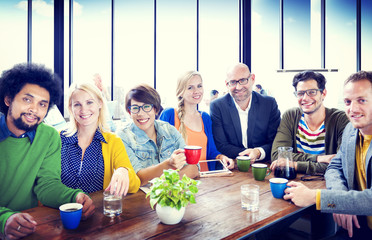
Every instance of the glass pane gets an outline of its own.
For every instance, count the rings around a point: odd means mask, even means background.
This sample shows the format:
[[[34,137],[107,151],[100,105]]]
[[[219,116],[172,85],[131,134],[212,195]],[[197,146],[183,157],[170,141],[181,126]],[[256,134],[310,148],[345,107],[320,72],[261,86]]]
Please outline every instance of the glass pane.
[[[284,0],[283,4],[283,8],[284,48],[284,69],[292,69],[309,68],[311,63],[311,59],[309,58],[311,50],[310,45],[311,41],[310,34],[311,30],[310,21],[310,0],[304,0],[300,1],[294,0]]]
[[[51,69],[54,69],[54,4],[52,0],[46,0],[42,1],[38,0],[33,0],[32,3],[32,62],[36,63],[40,63]]]
[[[347,0],[327,0],[326,5],[326,67],[338,69],[338,72],[331,75],[327,80],[327,84],[328,92],[325,101],[326,106],[334,106],[336,105],[340,108],[345,108],[342,99],[343,91],[342,89],[344,80],[352,73],[356,71],[356,2]]]
[[[331,75],[327,80],[328,93],[324,103],[328,106],[335,106],[336,104],[341,108],[345,107],[342,100],[343,91],[342,89],[344,80],[352,73],[356,71],[356,1],[342,0],[327,0],[326,5],[326,67],[338,69],[338,72]]]
[[[119,117],[123,119],[126,115],[125,106],[125,95],[133,85],[145,83],[153,87],[154,83],[154,5],[152,0],[145,0],[141,1],[131,0],[120,1],[115,1],[114,25],[115,29],[114,42],[114,89],[115,111],[114,116]]]
[[[269,95],[273,95],[277,91],[279,96],[281,91],[284,89],[288,89],[288,85],[281,84],[277,81],[272,81],[278,77],[276,71],[279,66],[279,14],[280,10],[279,1],[275,0],[253,0],[252,3],[252,57],[252,66],[251,72],[255,74],[256,78],[256,84],[261,84],[263,88]]]
[[[191,70],[196,70],[196,1],[184,0],[175,1],[173,0],[157,0],[157,27],[156,31],[157,35],[156,44],[156,59],[157,63],[156,74],[157,89],[161,96],[163,107],[176,107],[177,103],[175,94],[177,78],[186,71]]]
[[[81,0],[78,2],[74,1],[73,4],[73,67],[73,81],[93,81],[94,75],[98,74],[101,78],[103,83],[103,91],[107,99],[111,99],[110,91],[111,77],[111,0]]]
[[[372,44],[370,44],[372,37],[372,1],[368,0],[362,0],[361,3],[361,69],[363,70],[367,70],[371,71],[372,69]]]
[[[214,89],[219,91],[221,97],[226,90],[225,81],[227,68],[236,63],[239,62],[239,8],[238,1],[224,0],[204,0],[199,2],[200,7],[199,20],[200,18],[199,29],[199,69],[203,77],[204,91],[204,98],[199,107],[201,110],[209,112],[209,107],[207,104],[210,97],[210,91]]]
[[[22,1],[17,3],[13,1],[0,1],[0,32],[2,33],[0,39],[0,73],[4,70],[11,68],[15,64],[25,62],[27,62],[27,1]]]
[[[355,72],[356,68],[356,2],[347,0],[328,0],[326,3],[326,15],[327,19],[326,26],[326,56],[328,68],[336,68],[340,71],[344,71],[348,73]]]

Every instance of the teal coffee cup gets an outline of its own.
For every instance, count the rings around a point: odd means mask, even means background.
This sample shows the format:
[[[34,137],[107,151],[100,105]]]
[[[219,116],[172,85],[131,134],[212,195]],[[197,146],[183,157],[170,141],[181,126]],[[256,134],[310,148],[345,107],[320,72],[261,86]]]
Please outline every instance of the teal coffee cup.
[[[271,171],[271,169],[266,166],[268,165],[261,163],[256,163],[252,164],[252,172],[255,180],[259,181],[263,181],[265,178],[266,177],[270,175]]]
[[[268,181],[270,181],[270,186],[272,194],[275,198],[283,198],[284,194],[284,191],[287,187],[288,180],[284,178],[272,178]]]
[[[250,158],[247,156],[239,156],[235,159],[237,159],[237,164],[239,171],[244,172],[248,172],[250,165]]]

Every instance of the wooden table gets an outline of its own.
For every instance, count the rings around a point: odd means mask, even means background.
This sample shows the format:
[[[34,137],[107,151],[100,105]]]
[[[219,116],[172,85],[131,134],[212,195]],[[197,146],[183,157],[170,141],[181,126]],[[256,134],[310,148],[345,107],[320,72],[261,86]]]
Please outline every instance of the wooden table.
[[[251,170],[247,173],[239,172],[234,169],[234,177],[220,177],[202,178],[196,198],[197,204],[188,205],[184,218],[178,225],[165,225],[160,222],[155,211],[151,209],[149,201],[141,190],[134,194],[127,195],[123,200],[123,213],[118,217],[110,218],[103,215],[102,206],[102,191],[91,194],[93,200],[96,207],[96,213],[86,221],[82,221],[76,230],[64,230],[59,214],[59,210],[42,206],[23,211],[29,213],[38,221],[37,231],[26,239],[150,239],[222,239],[234,239],[242,237],[295,213],[299,213],[307,210],[307,208],[300,208],[285,200],[273,198],[269,187],[269,178],[273,177],[273,173],[263,181],[254,181]],[[249,183],[260,185],[260,209],[256,212],[251,212],[241,209],[240,186]],[[312,188],[325,188],[325,181],[312,181],[303,183]]]

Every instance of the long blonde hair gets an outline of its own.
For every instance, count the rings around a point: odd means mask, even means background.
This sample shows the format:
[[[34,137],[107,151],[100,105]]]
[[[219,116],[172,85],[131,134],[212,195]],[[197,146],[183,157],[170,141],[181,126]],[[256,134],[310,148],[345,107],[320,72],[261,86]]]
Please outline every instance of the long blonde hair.
[[[75,118],[74,117],[72,110],[72,97],[73,93],[77,90],[81,90],[87,92],[91,97],[96,98],[102,103],[102,107],[100,109],[98,119],[98,128],[101,132],[110,131],[106,120],[105,114],[107,110],[106,100],[103,96],[101,91],[92,83],[73,83],[70,87],[69,91],[68,104],[68,109],[70,116],[70,120],[67,128],[65,133],[63,134],[69,137],[73,135],[78,131],[77,122]]]
[[[189,80],[193,77],[195,76],[199,76],[202,81],[202,78],[199,72],[195,71],[188,71],[178,78],[177,85],[176,94],[178,102],[177,110],[180,123],[179,131],[185,141],[187,140],[187,136],[186,129],[184,122],[184,118],[185,112],[183,95],[187,88]]]

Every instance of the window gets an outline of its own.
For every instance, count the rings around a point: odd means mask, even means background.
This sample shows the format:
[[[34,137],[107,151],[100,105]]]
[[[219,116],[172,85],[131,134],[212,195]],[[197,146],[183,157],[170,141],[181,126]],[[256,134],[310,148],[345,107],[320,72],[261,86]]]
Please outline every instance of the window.
[[[196,70],[197,66],[196,64],[197,56],[196,46],[197,42],[196,33],[196,1],[184,0],[175,1],[173,0],[157,0],[157,17],[156,32],[157,36],[156,43],[156,87],[162,99],[162,103],[163,107],[177,107],[176,93],[176,86],[178,77],[188,70]]]
[[[125,1],[115,1],[114,24],[114,100],[118,103],[114,116],[124,119],[126,115],[125,106],[125,97],[130,88],[138,84],[145,83],[153,87],[154,83],[154,5],[153,0],[145,0],[141,1],[133,0]]]
[[[203,101],[199,104],[199,108],[204,111],[209,111],[209,105],[205,103],[210,99],[210,90],[218,90],[221,96],[227,90],[226,88],[225,81],[227,68],[234,64],[239,62],[239,1],[223,0],[204,0],[199,2],[200,15],[199,26],[199,69],[203,79],[204,93]]]
[[[370,44],[372,37],[372,1],[368,0],[362,0],[361,3],[361,57],[361,69],[364,70],[371,70],[372,62],[372,45]]]
[[[276,70],[278,69],[279,65],[279,1],[275,0],[252,0],[252,66],[251,72],[256,75],[256,84],[261,84],[265,90],[269,91],[273,94],[274,88],[268,87],[271,85],[276,83],[272,80],[277,78]]]
[[[294,0],[283,0],[283,7],[284,47],[284,69],[294,69],[309,68],[312,62],[311,56],[311,23],[310,17],[311,15],[310,0],[304,0],[300,1]]]
[[[27,2],[25,1],[19,2],[17,3],[13,1],[0,1],[0,30],[1,34],[0,43],[0,72],[1,72],[10,68],[15,64],[25,62],[27,62]]]
[[[42,1],[38,0],[33,0],[32,3],[32,62],[36,63],[40,63],[44,64],[47,68],[54,69],[54,6],[52,0],[46,0]]]
[[[72,71],[73,75],[72,81],[92,81],[95,74],[99,74],[101,76],[103,83],[107,90],[111,83],[111,0],[79,0],[79,2],[73,1],[73,51],[72,55],[73,67]],[[109,95],[108,98],[112,98]]]

